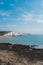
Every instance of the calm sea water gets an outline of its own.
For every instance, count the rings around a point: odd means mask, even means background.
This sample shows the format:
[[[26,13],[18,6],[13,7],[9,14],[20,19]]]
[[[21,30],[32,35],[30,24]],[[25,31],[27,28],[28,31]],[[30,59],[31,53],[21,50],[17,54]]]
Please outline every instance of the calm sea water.
[[[43,47],[43,35],[24,35],[22,36],[15,36],[7,38],[2,38],[0,39],[0,43],[3,42],[9,42],[15,44],[16,43],[17,44],[21,44],[34,45],[38,45],[42,47]]]

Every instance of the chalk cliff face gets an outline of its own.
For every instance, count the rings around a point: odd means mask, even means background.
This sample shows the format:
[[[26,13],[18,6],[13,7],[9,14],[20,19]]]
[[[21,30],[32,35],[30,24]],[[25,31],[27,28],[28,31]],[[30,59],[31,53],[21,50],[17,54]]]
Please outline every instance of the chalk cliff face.
[[[5,37],[13,36],[13,33],[11,32],[9,32],[3,35]]]
[[[0,38],[8,37],[11,36],[11,31],[0,31]]]
[[[18,32],[17,33],[10,31],[0,31],[0,38],[3,37],[1,38],[5,37],[14,36],[18,36],[23,34]]]
[[[31,48],[31,46],[27,45],[14,44],[8,43],[0,43],[0,63],[3,64],[1,63],[8,65],[43,65],[43,49],[42,49],[38,48],[40,49],[35,48]]]
[[[6,36],[18,36],[23,34],[21,33],[17,33],[13,32],[9,32],[6,34],[3,35]]]

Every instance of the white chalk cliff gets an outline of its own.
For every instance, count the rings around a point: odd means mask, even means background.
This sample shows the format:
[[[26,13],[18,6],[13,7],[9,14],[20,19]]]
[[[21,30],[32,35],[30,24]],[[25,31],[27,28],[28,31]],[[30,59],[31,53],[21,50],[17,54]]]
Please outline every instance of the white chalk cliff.
[[[23,34],[18,32],[18,33],[13,32],[9,32],[3,35],[3,36],[7,37],[6,36],[8,37],[9,36],[16,36],[21,35]]]

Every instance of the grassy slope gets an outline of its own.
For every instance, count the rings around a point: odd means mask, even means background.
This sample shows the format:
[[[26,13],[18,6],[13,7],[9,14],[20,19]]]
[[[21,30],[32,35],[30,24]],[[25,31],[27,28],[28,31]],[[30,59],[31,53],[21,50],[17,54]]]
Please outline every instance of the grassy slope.
[[[0,51],[0,59],[1,61],[5,61],[7,64],[9,61],[10,64],[17,65],[42,65],[43,63],[42,61],[30,61],[29,58],[23,55],[18,55],[18,53],[14,51],[1,50]]]
[[[5,62],[7,64],[8,62],[11,63],[7,65],[9,65],[13,65],[11,64],[15,65],[43,65],[43,48],[41,51],[39,50],[41,53],[37,53],[39,54],[35,53],[37,52],[35,48],[35,51],[34,49],[32,50],[28,47],[30,46],[22,45],[18,45],[14,44],[12,48],[9,50],[8,48],[6,49],[1,50],[0,48],[0,61],[1,63]],[[5,44],[1,43],[0,44],[1,45],[3,45],[3,48],[5,47]],[[8,43],[8,45],[9,45],[9,44]],[[41,59],[42,59],[42,60],[41,61]],[[2,48],[2,47],[1,47],[1,48]]]

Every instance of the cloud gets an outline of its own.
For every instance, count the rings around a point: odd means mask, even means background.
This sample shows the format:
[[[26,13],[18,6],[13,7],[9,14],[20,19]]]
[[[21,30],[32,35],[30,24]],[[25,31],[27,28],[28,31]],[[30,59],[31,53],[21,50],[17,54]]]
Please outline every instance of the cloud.
[[[15,25],[7,25],[7,27],[15,27],[17,25],[13,24]]]
[[[32,22],[43,23],[43,14],[36,14],[32,13],[28,13],[26,14],[22,14],[21,17],[20,17],[17,19],[26,23],[27,22]]]
[[[14,6],[15,5],[11,3],[10,6]]]
[[[3,5],[4,3],[5,2],[0,2],[0,5]]]
[[[6,17],[2,18],[1,20],[5,21],[9,21],[9,22],[17,20],[16,18]]]
[[[26,24],[29,22],[42,23],[43,23],[43,13],[38,13],[33,11],[29,12],[26,11],[26,12],[21,8],[16,9],[22,11],[22,14],[19,14],[21,15],[16,18],[17,17],[11,17],[11,12],[1,11],[0,12],[1,17],[2,16],[6,16],[8,17],[3,17],[3,19],[1,20],[6,21],[11,21],[15,22],[13,21],[18,22],[16,21],[24,22]],[[12,14],[12,16],[13,16],[13,15]]]
[[[19,1],[17,0],[13,0],[17,3]]]
[[[11,15],[7,12],[0,11],[0,15],[3,16],[9,16]]]
[[[7,25],[0,25],[0,27],[16,27],[16,25],[14,24],[11,25],[11,24]]]
[[[23,19],[21,20],[26,21],[31,21],[32,19],[32,14],[25,14],[27,15],[22,15],[22,16]]]
[[[25,11],[27,10],[21,7],[16,7],[18,8],[14,9],[14,11],[18,11],[24,13],[24,14],[28,12]]]
[[[41,3],[42,7],[43,5],[43,0]]]

